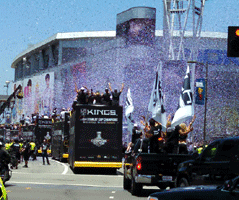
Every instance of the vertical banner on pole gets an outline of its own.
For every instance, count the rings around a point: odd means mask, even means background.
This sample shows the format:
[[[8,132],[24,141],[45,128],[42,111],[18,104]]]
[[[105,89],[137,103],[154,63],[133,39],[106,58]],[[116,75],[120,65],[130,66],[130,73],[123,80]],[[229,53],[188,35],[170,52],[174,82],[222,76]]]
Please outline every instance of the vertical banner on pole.
[[[196,88],[195,95],[196,93],[195,103],[200,105],[204,105],[205,101],[205,79],[203,78],[199,79],[196,79]]]

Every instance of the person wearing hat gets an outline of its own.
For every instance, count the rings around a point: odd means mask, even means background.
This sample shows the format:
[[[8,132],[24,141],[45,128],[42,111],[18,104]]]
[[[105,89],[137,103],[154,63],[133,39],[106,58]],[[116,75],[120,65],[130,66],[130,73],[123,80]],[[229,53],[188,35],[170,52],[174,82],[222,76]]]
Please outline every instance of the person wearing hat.
[[[77,102],[80,104],[87,104],[87,93],[85,93],[85,87],[81,87],[79,91],[76,87],[77,97]]]
[[[119,106],[119,99],[120,95],[122,92],[124,87],[124,83],[122,83],[122,86],[120,91],[118,93],[117,89],[114,89],[114,92],[111,87],[111,83],[109,83],[109,88],[111,92],[112,96],[112,106]]]

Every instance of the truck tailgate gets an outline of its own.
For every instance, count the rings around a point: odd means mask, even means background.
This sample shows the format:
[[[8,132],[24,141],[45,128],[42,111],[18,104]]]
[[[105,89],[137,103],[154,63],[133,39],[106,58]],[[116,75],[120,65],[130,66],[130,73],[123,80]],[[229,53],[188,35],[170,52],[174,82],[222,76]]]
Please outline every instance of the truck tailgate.
[[[181,154],[168,154],[146,153],[142,153],[138,155],[137,159],[140,163],[141,161],[141,166],[142,166],[140,171],[138,171],[139,174],[150,175],[156,174],[171,175],[176,175],[177,171],[177,168],[178,164],[184,161],[189,160],[192,158],[191,155]]]

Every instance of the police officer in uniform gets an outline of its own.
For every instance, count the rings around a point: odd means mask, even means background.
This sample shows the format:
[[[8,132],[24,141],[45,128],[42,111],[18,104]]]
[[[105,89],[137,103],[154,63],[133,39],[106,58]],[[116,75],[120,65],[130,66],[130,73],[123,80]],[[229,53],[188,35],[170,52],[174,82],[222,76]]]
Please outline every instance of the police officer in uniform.
[[[30,154],[33,160],[36,160],[35,149],[36,145],[34,141],[31,141],[30,144]]]

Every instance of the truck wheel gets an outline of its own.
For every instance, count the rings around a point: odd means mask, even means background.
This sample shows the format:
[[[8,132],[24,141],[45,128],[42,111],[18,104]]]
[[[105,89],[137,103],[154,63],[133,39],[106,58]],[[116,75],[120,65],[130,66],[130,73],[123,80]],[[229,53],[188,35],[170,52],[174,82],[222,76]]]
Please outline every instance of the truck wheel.
[[[188,180],[186,178],[183,178],[179,179],[178,183],[178,187],[184,187],[189,186]]]
[[[134,195],[139,195],[141,192],[142,188],[142,184],[136,183],[134,177],[132,177],[131,182],[131,194]]]
[[[123,187],[125,190],[129,190],[131,186],[130,184],[131,184],[129,179],[126,178],[125,171],[124,172],[124,176],[123,183]]]

